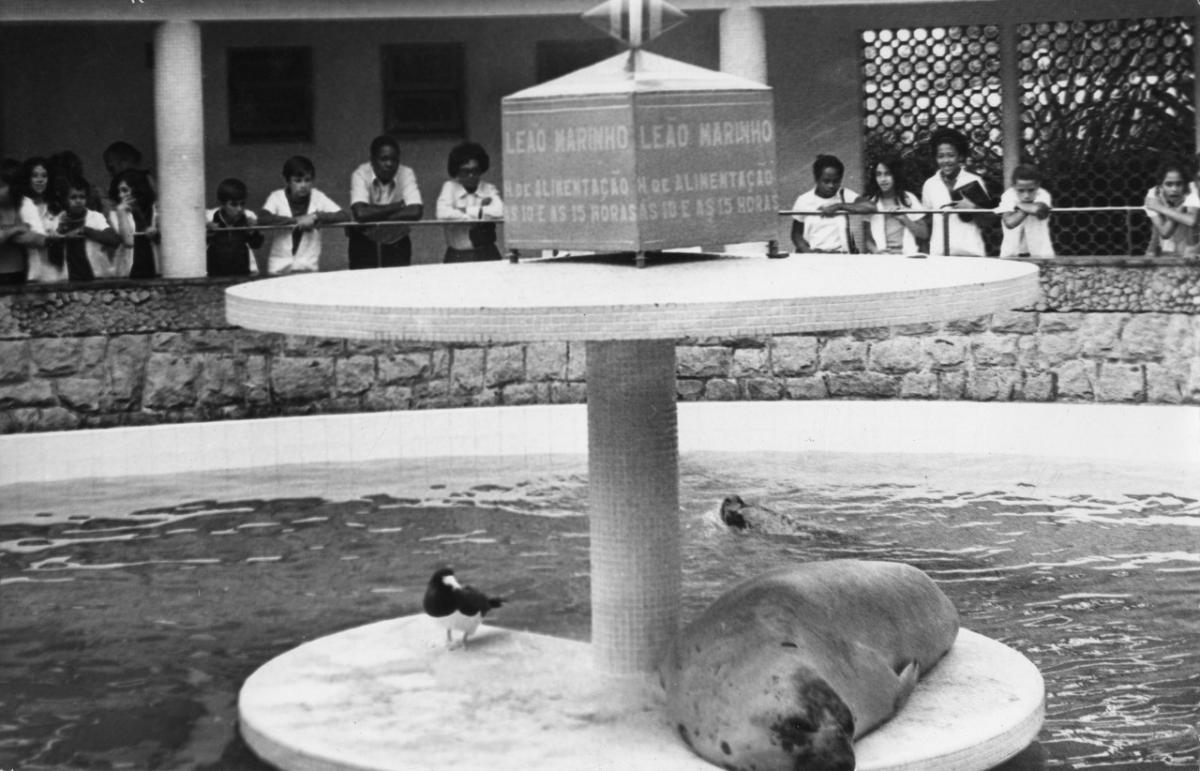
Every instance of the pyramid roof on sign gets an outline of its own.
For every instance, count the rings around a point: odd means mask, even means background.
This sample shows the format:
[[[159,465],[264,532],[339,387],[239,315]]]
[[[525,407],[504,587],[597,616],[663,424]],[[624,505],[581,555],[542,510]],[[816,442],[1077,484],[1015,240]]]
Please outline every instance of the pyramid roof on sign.
[[[591,95],[694,91],[770,91],[768,86],[745,78],[696,66],[644,51],[635,51],[637,66],[634,72],[629,72],[628,63],[631,53],[627,51],[553,80],[528,88],[505,97],[503,101]]]

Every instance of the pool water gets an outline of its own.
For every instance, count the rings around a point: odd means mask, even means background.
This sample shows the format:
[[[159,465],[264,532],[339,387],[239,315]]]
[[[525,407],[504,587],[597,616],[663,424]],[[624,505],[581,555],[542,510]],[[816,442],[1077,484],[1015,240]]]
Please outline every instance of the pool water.
[[[237,737],[236,696],[245,678],[265,661],[309,639],[365,623],[419,611],[424,585],[434,567],[451,563],[462,579],[510,600],[490,618],[498,625],[587,640],[590,622],[585,458],[568,456],[530,468],[519,459],[477,458],[276,469],[0,487],[0,768],[265,769]],[[931,574],[956,604],[965,626],[1024,652],[1047,680],[1047,718],[1036,755],[1050,768],[1196,768],[1200,747],[1200,482],[1185,470],[991,457],[693,453],[681,458],[685,620],[735,581],[790,562],[847,557],[909,561]],[[718,521],[718,505],[728,492],[771,508],[749,532],[732,532]]]

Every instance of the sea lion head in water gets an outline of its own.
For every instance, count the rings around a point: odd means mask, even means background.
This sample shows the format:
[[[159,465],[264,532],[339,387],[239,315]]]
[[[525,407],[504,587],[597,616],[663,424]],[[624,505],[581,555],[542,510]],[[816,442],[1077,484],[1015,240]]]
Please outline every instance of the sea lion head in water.
[[[730,494],[725,496],[720,505],[720,521],[731,530],[745,532],[757,532],[762,534],[797,535],[811,529],[811,523],[802,517],[774,510],[760,503],[747,503],[740,495]]]
[[[739,496],[735,494],[725,496],[720,508],[720,517],[722,522],[727,526],[739,529],[745,529],[748,524],[741,512],[746,506],[744,500]]]

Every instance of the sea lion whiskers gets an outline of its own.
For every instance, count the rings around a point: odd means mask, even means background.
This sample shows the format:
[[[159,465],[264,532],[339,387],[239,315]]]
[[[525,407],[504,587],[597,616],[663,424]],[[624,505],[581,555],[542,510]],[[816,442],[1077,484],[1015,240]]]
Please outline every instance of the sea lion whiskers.
[[[815,771],[852,771],[856,765],[853,748],[854,718],[847,705],[827,683],[808,667],[800,666],[793,676],[798,697],[794,703],[795,711],[789,713],[768,728],[778,740],[781,748],[794,759],[794,768]]]

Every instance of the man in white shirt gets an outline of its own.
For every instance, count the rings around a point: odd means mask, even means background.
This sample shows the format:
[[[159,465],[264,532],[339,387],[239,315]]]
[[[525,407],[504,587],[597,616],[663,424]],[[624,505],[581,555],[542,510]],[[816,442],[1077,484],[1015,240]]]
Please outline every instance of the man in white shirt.
[[[423,213],[423,204],[413,169],[400,164],[400,147],[392,136],[382,135],[373,140],[370,147],[370,161],[361,165],[352,173],[350,188],[350,207],[355,223],[387,223],[419,220]],[[412,265],[412,245],[409,236],[410,228],[402,225],[381,224],[375,227],[349,227],[349,268],[358,269]]]

